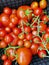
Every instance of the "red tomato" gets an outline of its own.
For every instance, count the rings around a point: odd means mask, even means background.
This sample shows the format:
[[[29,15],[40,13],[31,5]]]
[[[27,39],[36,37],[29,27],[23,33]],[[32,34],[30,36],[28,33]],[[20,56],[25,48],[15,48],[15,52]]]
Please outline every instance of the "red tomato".
[[[0,48],[4,48],[8,46],[7,45],[4,41],[3,39],[1,42],[0,40]]]
[[[5,7],[3,11],[5,14],[10,15],[12,12],[11,8],[7,7]]]
[[[10,22],[9,16],[3,13],[2,15],[1,13],[0,20],[4,26],[8,26]]]
[[[49,27],[47,27],[46,29],[46,33],[47,31],[49,34]]]
[[[3,61],[7,60],[7,57],[4,53],[1,58]]]
[[[22,48],[18,48],[20,49],[16,50],[16,54],[18,55],[17,61],[19,65],[29,65],[30,61],[31,63],[32,58],[32,54],[30,49],[24,47]]]
[[[46,45],[46,47],[49,51],[49,41]]]
[[[46,55],[47,54],[45,50],[38,50],[38,55],[40,58],[44,58]]]
[[[16,25],[11,22],[9,24],[10,29],[11,28],[14,28],[15,26]]]
[[[38,50],[38,44],[32,43],[31,48],[32,54],[35,55],[37,54]]]
[[[4,61],[3,65],[12,65],[12,62],[8,59]]]
[[[18,19],[16,15],[15,14],[11,14],[10,16],[10,20],[14,25],[18,24]]]
[[[34,10],[34,14],[37,16],[42,14],[42,9],[41,8],[37,8]]]
[[[36,36],[37,36],[37,30],[33,30],[32,33],[33,37]]]
[[[12,32],[11,31],[11,28],[9,27],[5,27],[5,31],[8,33]]]
[[[34,11],[37,7],[38,9],[38,2],[35,1],[31,3],[31,7]]]
[[[12,9],[12,14],[17,14],[17,10],[16,9]]]
[[[0,28],[4,27],[3,26],[2,22],[0,22]]]

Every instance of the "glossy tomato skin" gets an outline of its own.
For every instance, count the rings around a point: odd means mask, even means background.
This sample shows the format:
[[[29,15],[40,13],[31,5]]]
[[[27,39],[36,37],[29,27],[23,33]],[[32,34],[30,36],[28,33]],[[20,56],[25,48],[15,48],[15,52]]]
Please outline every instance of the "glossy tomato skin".
[[[12,29],[13,28],[15,27],[15,23],[14,25],[11,21],[8,26]]]
[[[38,44],[32,43],[31,48],[32,54],[35,55],[37,54],[38,50]]]
[[[37,30],[33,30],[32,33],[33,37],[37,35]]]
[[[47,27],[46,29],[46,33],[47,31],[49,34],[49,27]]]
[[[44,58],[47,54],[45,50],[38,50],[38,55],[40,58]]]
[[[8,59],[4,61],[3,65],[12,65],[12,62]]]
[[[11,8],[7,7],[5,7],[3,11],[5,14],[10,15],[12,12]]]
[[[11,28],[9,27],[5,27],[5,31],[8,33],[12,32],[11,31]]]
[[[17,14],[17,10],[16,9],[12,9],[12,14]]]
[[[41,15],[42,11],[42,9],[41,8],[37,8],[34,10],[34,14],[37,16]]]
[[[27,48],[23,47],[24,48],[19,48],[16,52],[18,56],[17,61],[19,65],[27,65],[31,62],[32,56],[31,50]]]
[[[46,47],[49,51],[49,41],[46,45]]]
[[[10,22],[9,16],[3,13],[2,13],[0,17],[0,20],[4,26],[8,26]]]
[[[38,2],[35,1],[31,3],[31,7],[34,11],[37,7],[38,9]]]

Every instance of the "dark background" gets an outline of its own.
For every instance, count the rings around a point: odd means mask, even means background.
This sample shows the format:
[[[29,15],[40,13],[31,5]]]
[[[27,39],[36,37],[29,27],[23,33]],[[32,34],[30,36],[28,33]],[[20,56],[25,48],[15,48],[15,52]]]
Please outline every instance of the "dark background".
[[[32,1],[38,1],[39,2],[41,0],[0,0],[0,14],[2,12],[4,7],[7,6],[13,9],[16,8],[16,9],[21,5],[26,5],[24,4],[29,5],[30,5]],[[38,56],[34,56],[32,61],[31,61],[30,65],[49,65],[49,58],[40,59]],[[48,4],[46,9],[44,9],[48,12],[46,13],[49,14],[49,0],[47,0],[47,4]],[[0,49],[0,57],[4,52],[4,50],[2,49]],[[3,62],[0,58],[0,65],[3,65]],[[13,65],[18,65],[17,62],[16,63],[14,60]]]

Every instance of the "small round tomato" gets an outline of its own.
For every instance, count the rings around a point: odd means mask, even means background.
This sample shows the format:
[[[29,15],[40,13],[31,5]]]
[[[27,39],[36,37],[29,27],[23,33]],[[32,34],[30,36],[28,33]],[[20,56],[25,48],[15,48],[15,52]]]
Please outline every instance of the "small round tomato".
[[[47,1],[45,0],[41,0],[39,3],[40,8],[45,9],[47,6]]]
[[[11,28],[9,27],[5,27],[5,31],[8,33],[12,32],[11,31]]]
[[[7,60],[7,57],[4,53],[1,57],[1,58],[3,61]]]
[[[3,65],[12,65],[12,64],[11,60],[8,59],[4,61]]]
[[[32,59],[32,53],[30,49],[24,47],[22,48],[18,48],[20,49],[16,50],[16,54],[18,55],[18,58],[16,59],[19,65],[29,65]]]
[[[37,36],[37,30],[33,30],[32,33],[33,37],[36,36]]]
[[[49,51],[49,41],[46,45],[46,47]]]
[[[16,36],[17,35],[21,33],[21,29],[16,27],[14,29],[13,27],[13,32]]]
[[[9,43],[13,41],[13,38],[10,34],[6,34],[8,35],[5,35],[4,40],[7,44],[11,44]]]
[[[23,46],[24,43],[23,40],[18,40],[17,45],[19,46]]]
[[[10,20],[13,24],[17,25],[15,24],[18,24],[18,19],[16,15],[15,14],[11,14],[10,16]]]
[[[49,27],[47,27],[46,29],[46,33],[47,31],[49,34]]]
[[[6,48],[7,46],[7,45],[3,39],[1,42],[0,40],[0,48]]]
[[[5,7],[3,11],[5,14],[10,15],[12,12],[11,8],[7,7]]]
[[[37,7],[38,9],[38,2],[35,1],[31,3],[31,7],[34,11]]]
[[[38,16],[42,14],[42,9],[38,7],[38,8],[35,9],[34,12],[35,15]]]
[[[4,26],[8,26],[10,22],[9,16],[3,13],[2,15],[1,13],[0,20]]]
[[[40,58],[44,58],[47,54],[45,50],[38,50],[38,55]]]
[[[24,40],[24,45],[26,48],[30,48],[31,46],[31,42],[26,40],[25,42]]]
[[[12,14],[17,14],[17,10],[16,9],[12,9]]]
[[[2,22],[0,22],[0,28],[4,27],[3,26]]]
[[[32,40],[32,33],[28,33],[27,35],[26,33],[26,39],[28,40]]]
[[[38,44],[32,43],[31,48],[32,54],[35,55],[37,54],[38,50]]]
[[[15,23],[14,25],[11,21],[8,26],[11,28],[14,28],[15,27]]]

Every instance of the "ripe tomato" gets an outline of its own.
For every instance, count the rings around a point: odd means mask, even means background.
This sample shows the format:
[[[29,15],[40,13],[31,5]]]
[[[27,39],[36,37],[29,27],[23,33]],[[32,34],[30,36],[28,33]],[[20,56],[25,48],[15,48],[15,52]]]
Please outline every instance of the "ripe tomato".
[[[3,65],[12,65],[12,64],[11,60],[8,59],[4,61]]]
[[[49,41],[46,45],[46,47],[49,51]]]
[[[47,1],[45,0],[41,0],[39,3],[40,8],[45,9],[47,6]]]
[[[35,55],[37,54],[38,50],[38,44],[32,43],[31,48],[32,54]]]
[[[18,58],[16,59],[19,65],[29,65],[30,61],[31,63],[32,58],[32,54],[30,49],[24,47],[22,48],[18,48],[20,49],[16,50],[16,54],[18,55]]]
[[[10,15],[12,12],[11,8],[7,7],[5,7],[3,11],[5,14]]]
[[[41,15],[42,11],[42,9],[38,7],[38,9],[37,7],[34,11],[34,13],[36,16]]]
[[[8,44],[11,44],[9,43],[13,41],[13,38],[10,34],[6,34],[8,35],[5,35],[4,41]]]
[[[45,50],[38,50],[38,55],[40,58],[44,58],[46,55],[47,54]]]
[[[4,27],[3,26],[2,22],[0,22],[0,28]]]
[[[1,13],[0,20],[4,26],[8,26],[10,22],[9,16],[3,13],[2,15]]]
[[[7,60],[7,57],[4,53],[1,57],[1,58],[3,61]]]
[[[24,40],[24,45],[26,48],[30,48],[31,46],[31,42],[26,40],[25,42]]]
[[[23,40],[18,40],[17,45],[19,46],[23,46],[24,43]]]
[[[12,62],[14,60],[15,56],[14,57],[15,50],[12,48],[10,48],[6,50],[6,55],[7,53],[8,59],[10,59]]]
[[[37,36],[37,30],[33,30],[32,33],[33,37],[36,36]]]
[[[17,14],[17,10],[16,9],[12,9],[12,14]]]
[[[47,27],[46,29],[46,33],[47,31],[49,34],[49,27]]]
[[[31,7],[34,11],[37,7],[38,9],[38,2],[35,1],[31,3]]]
[[[17,35],[21,33],[21,29],[16,27],[14,29],[13,27],[13,32],[16,36]]]
[[[3,39],[1,42],[0,40],[0,48],[4,48],[8,46],[7,45],[4,41]]]
[[[11,31],[11,28],[9,27],[5,27],[5,31],[8,33],[12,32]]]
[[[42,21],[39,26],[40,30],[40,32],[44,32],[45,31],[47,27],[46,24],[45,25]]]
[[[10,20],[14,25],[18,24],[18,19],[16,15],[15,14],[11,14],[10,16]]]

